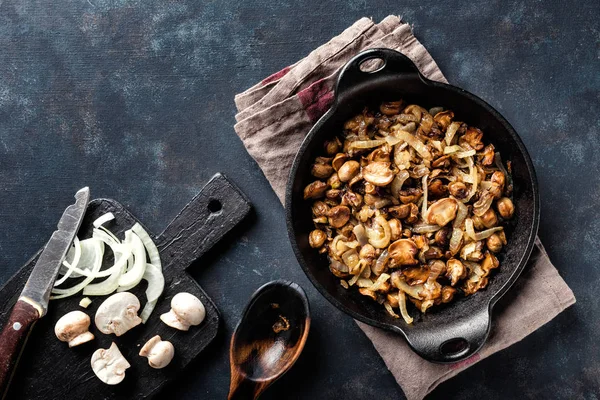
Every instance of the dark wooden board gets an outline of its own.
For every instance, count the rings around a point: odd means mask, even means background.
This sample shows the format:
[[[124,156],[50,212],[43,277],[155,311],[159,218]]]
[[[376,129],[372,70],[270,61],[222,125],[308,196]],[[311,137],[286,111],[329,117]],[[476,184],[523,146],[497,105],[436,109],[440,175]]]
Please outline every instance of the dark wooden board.
[[[217,335],[220,317],[216,306],[197,283],[186,272],[186,268],[208,250],[249,213],[250,205],[246,197],[222,175],[217,174],[179,214],[159,236],[153,236],[160,252],[165,280],[165,290],[149,320],[120,337],[103,334],[96,329],[93,323],[95,312],[106,296],[92,297],[92,303],[86,310],[78,305],[82,295],[50,302],[48,314],[35,325],[25,348],[9,393],[10,399],[124,399],[154,397],[165,383],[174,379]],[[159,316],[170,309],[171,297],[182,291],[191,293],[200,298],[206,308],[206,318],[200,326],[190,328],[189,332],[182,332],[169,327],[160,321]],[[115,386],[104,385],[94,374],[90,365],[91,354],[98,348],[108,348],[113,340],[131,365],[123,382]],[[78,236],[81,240],[90,237],[92,232],[92,222],[105,212],[113,212],[116,218],[106,226],[123,239],[123,232],[139,221],[118,202],[108,199],[98,199],[90,202]],[[77,347],[69,349],[67,344],[59,341],[54,334],[54,325],[61,316],[72,310],[82,310],[92,318],[91,332],[97,337],[93,341]],[[146,359],[137,354],[144,343],[156,334],[173,343],[176,353],[172,363],[164,369],[156,370],[149,367]],[[38,256],[39,252],[0,290],[0,323],[6,322],[7,314],[16,301]],[[131,291],[145,304],[145,283]]]

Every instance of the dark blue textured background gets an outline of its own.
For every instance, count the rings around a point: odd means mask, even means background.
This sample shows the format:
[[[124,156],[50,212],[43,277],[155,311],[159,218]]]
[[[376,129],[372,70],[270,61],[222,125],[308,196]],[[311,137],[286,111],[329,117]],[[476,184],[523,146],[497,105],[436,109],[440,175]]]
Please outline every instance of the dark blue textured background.
[[[600,203],[600,120],[600,6],[598,1],[471,1],[455,2],[415,1],[394,2],[354,0],[250,1],[66,0],[62,1],[0,0],[0,283],[5,281],[46,241],[62,211],[77,189],[89,184],[94,197],[112,197],[126,205],[155,232],[159,232],[215,172],[223,172],[243,189],[255,206],[255,214],[191,270],[222,312],[224,323],[220,336],[178,382],[165,391],[165,398],[214,399],[226,397],[229,382],[228,339],[248,297],[261,283],[278,278],[294,279],[308,291],[313,311],[313,325],[306,350],[297,365],[265,394],[264,399],[402,398],[402,393],[366,337],[353,322],[318,295],[298,267],[286,238],[283,209],[263,176],[234,133],[234,96],[264,77],[301,58],[364,15],[378,20],[395,12],[414,25],[415,34],[429,50],[450,82],[483,97],[512,123],[530,150],[540,182],[542,213],[540,235],[555,265],[574,291],[579,303],[521,342],[485,360],[436,389],[430,398],[487,398],[597,399],[600,395],[600,266],[600,221],[597,208]]]

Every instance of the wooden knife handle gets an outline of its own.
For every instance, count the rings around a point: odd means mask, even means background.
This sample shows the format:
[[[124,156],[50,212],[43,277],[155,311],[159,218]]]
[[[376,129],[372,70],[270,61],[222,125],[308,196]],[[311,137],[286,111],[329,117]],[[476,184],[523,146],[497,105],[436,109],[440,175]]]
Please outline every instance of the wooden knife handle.
[[[0,335],[0,393],[4,399],[5,397],[13,374],[30,331],[33,325],[40,317],[38,310],[32,305],[22,300],[18,300],[13,309]]]

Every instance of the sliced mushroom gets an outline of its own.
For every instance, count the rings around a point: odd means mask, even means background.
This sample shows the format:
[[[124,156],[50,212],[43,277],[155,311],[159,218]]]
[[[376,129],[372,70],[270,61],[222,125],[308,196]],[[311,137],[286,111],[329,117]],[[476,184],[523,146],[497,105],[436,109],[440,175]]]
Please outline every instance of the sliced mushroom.
[[[431,196],[436,198],[441,197],[447,195],[448,191],[448,187],[445,185],[443,183],[440,179],[433,179],[430,183],[428,187],[428,194]]]
[[[364,179],[368,182],[376,186],[385,186],[391,183],[394,177],[394,173],[390,169],[390,163],[386,162],[376,161],[377,162],[372,162],[362,169],[362,174]]]
[[[171,301],[171,310],[167,313],[162,314],[160,318],[166,325],[184,331],[188,331],[190,327],[198,325],[204,320],[206,313],[205,308],[201,301],[195,296],[186,292],[181,292],[174,296]]]
[[[140,307],[140,303],[137,297],[131,293],[127,292],[121,292],[112,295],[103,302],[99,307],[95,316],[95,322],[96,326],[102,333],[107,334],[113,333],[117,336],[120,336],[141,323],[142,321],[137,314]]]
[[[130,365],[119,350],[116,344],[113,342],[108,350],[100,348],[93,353],[91,359],[91,367],[96,376],[103,382],[109,385],[115,385],[123,381],[125,377],[125,372],[130,366]]]
[[[430,272],[428,268],[418,267],[410,267],[402,270],[402,275],[404,276],[404,280],[411,286],[422,284],[427,281],[429,276]]]
[[[387,221],[390,227],[391,232],[391,236],[390,241],[395,241],[401,238],[402,232],[402,226],[401,222],[397,219],[393,218]]]
[[[395,266],[408,265],[414,265],[418,264],[418,260],[414,258],[418,253],[418,249],[414,242],[410,239],[400,239],[390,244],[388,250],[389,256],[393,261]]]
[[[172,360],[174,356],[174,347],[172,343],[168,341],[163,341],[158,334],[147,341],[141,349],[139,355],[143,357],[147,357],[150,367],[157,369],[161,369],[167,366]]]
[[[423,217],[427,222],[432,224],[436,224],[440,226],[444,226],[454,219],[457,213],[458,207],[456,200],[449,198],[445,198],[435,202],[428,208]]]
[[[449,303],[453,298],[457,291],[455,288],[448,286],[444,286],[442,287],[441,298],[441,302],[444,303]]]
[[[452,229],[449,227],[444,227],[436,232],[435,235],[434,239],[437,244],[443,248],[447,247],[449,244],[452,233]]]
[[[90,341],[94,339],[94,335],[89,331],[90,321],[90,317],[82,311],[71,311],[60,318],[55,325],[55,334],[60,341],[67,342],[70,348]]]
[[[318,180],[311,183],[305,187],[304,192],[304,200],[311,199],[318,199],[324,196],[325,192],[328,188],[328,185],[324,182]]]
[[[414,206],[414,204],[402,204],[402,205],[390,207],[388,208],[388,212],[394,217],[399,219],[403,219],[409,216],[411,210],[411,206]]]

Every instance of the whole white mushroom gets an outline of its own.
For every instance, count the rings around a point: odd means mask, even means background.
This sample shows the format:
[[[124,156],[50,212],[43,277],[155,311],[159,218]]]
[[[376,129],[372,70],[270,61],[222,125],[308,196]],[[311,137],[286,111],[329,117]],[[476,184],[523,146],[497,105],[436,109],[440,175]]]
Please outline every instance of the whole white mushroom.
[[[102,333],[107,334],[113,333],[117,336],[121,336],[129,330],[138,325],[142,322],[141,318],[136,314],[140,308],[140,303],[137,297],[131,293],[127,292],[121,292],[113,295],[108,298],[101,304],[96,313],[95,318],[95,322],[96,326]]]
[[[114,342],[113,342],[109,349],[99,349],[94,352],[91,359],[91,367],[96,376],[103,382],[109,385],[115,385],[121,382],[125,377],[125,370],[131,366],[124,357]]]
[[[203,303],[195,296],[186,292],[181,292],[174,296],[171,302],[171,310],[168,312],[161,315],[160,318],[164,323],[171,327],[184,331],[188,331],[190,326],[195,326],[200,324],[204,320],[206,312]]]
[[[89,331],[90,321],[90,317],[81,311],[73,311],[66,314],[58,320],[55,326],[55,333],[58,339],[64,342],[68,342],[69,347],[73,347],[90,341],[94,339],[94,335]]]
[[[174,356],[174,347],[172,343],[168,341],[163,341],[158,334],[147,341],[140,351],[138,355],[148,358],[148,363],[152,368],[159,369],[166,367],[170,363]]]

